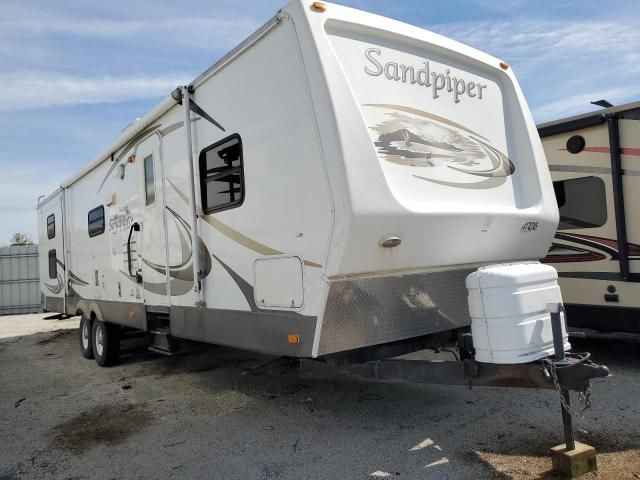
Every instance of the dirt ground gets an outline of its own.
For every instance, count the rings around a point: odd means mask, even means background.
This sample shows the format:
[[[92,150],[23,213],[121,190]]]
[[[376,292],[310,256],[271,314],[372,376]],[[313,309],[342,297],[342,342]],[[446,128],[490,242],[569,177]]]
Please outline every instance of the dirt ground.
[[[247,368],[268,361],[268,357],[220,347],[207,347],[190,355],[168,358],[147,351],[139,342],[126,346],[118,366],[103,369],[80,355],[76,330],[61,330],[0,340],[0,480],[28,478],[65,479],[211,478],[216,479],[553,479],[547,449],[563,441],[558,399],[554,391],[512,390],[366,382],[337,376],[301,376],[294,370],[286,370],[279,375],[244,374]],[[590,350],[595,360],[610,367],[615,377],[594,382],[592,408],[576,420],[577,439],[597,447],[599,471],[583,478],[640,480],[640,344],[574,340],[574,351]]]

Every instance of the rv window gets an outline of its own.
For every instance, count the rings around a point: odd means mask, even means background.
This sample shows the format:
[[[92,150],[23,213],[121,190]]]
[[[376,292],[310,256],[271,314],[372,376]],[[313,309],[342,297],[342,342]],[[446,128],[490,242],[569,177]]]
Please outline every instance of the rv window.
[[[213,212],[235,207],[241,204],[244,198],[244,182],[242,148],[240,135],[234,134],[202,150],[200,154],[201,197],[204,212],[208,214]]]
[[[53,239],[55,236],[55,218],[54,214],[52,214],[47,217],[47,235],[48,239]]]
[[[155,192],[154,171],[153,156],[151,155],[144,159],[144,170],[145,192],[145,205],[150,205],[155,203]]]
[[[57,260],[56,251],[57,250],[53,249],[48,251],[48,257],[49,278],[54,279],[57,277]]]
[[[95,208],[88,213],[88,231],[90,238],[104,233],[105,229],[104,206],[100,206]]]
[[[562,230],[600,227],[606,223],[607,219],[606,192],[603,179],[591,176],[554,182],[554,188],[560,213],[560,221],[558,229]]]

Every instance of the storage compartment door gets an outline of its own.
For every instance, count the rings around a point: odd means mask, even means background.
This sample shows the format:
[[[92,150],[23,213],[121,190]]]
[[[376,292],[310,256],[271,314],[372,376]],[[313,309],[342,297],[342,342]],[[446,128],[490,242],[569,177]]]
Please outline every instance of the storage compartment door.
[[[302,307],[304,299],[303,278],[303,266],[300,257],[288,257],[266,258],[256,260],[254,264],[255,286],[254,290],[255,302],[260,308],[271,309],[292,309]]]

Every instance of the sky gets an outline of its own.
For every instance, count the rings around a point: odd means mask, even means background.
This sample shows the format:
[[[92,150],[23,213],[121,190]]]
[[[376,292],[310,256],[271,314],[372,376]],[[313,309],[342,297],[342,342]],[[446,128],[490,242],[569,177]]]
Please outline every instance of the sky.
[[[129,123],[145,114],[177,85],[189,82],[269,18],[286,3],[282,0],[183,0],[179,3],[159,0],[110,0],[104,3],[82,0],[0,0],[0,165],[0,245],[7,244],[12,233],[23,232],[37,240],[35,206],[39,195],[51,193],[59,184],[111,144]],[[616,105],[640,99],[640,11],[637,0],[567,0],[545,1],[504,0],[394,0],[344,0],[337,2],[400,20],[453,38],[507,61],[513,67],[537,123],[597,109],[588,102],[604,98]]]

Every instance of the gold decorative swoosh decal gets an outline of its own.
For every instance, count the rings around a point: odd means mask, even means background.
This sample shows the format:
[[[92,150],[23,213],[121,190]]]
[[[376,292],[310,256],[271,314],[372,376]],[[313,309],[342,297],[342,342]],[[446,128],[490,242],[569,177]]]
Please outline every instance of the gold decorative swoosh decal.
[[[410,107],[392,104],[364,104],[362,106],[394,109],[419,116],[431,119],[457,128],[466,132],[482,138],[488,141],[488,139],[474,131],[469,129],[463,125],[452,121],[444,117]]]
[[[488,189],[496,187],[501,185],[506,182],[506,177],[494,177],[488,178],[479,182],[461,184],[456,182],[451,182],[429,178],[413,174],[413,177],[433,183],[446,186],[455,187],[461,187],[461,185],[468,189]]]
[[[138,143],[142,141],[145,137],[151,135],[155,129],[159,128],[162,124],[155,124],[148,127],[140,132],[130,140],[127,144],[120,149],[120,153],[116,156],[114,151],[112,162],[110,167],[106,173],[97,191],[99,193],[102,188],[111,174],[115,169],[121,162],[125,157],[126,153]]]
[[[366,104],[362,106],[380,109],[374,114],[370,108],[366,112],[371,115],[369,128],[373,135],[377,152],[380,159],[394,164],[412,167],[413,177],[448,187],[474,189],[488,189],[503,185],[508,177],[515,173],[515,166],[508,156],[497,149],[483,136],[460,124],[443,117],[406,106],[386,104]],[[472,177],[485,177],[481,181]]]
[[[193,265],[191,261],[193,255],[190,248],[191,244],[191,229],[188,223],[177,214],[174,210],[167,206],[166,209],[172,214],[178,228],[178,232],[180,239],[182,254],[182,260],[177,264],[173,265],[169,265],[169,276],[176,279],[193,282]],[[198,238],[198,255],[202,262],[202,278],[206,278],[211,271],[212,263],[210,254],[205,244],[201,238]],[[158,264],[141,257],[143,262],[152,269],[164,275],[167,273],[166,265]]]
[[[156,129],[161,136],[165,136],[183,127],[184,123],[185,122],[181,121],[172,124],[162,129],[159,128],[163,125],[160,123],[151,125],[144,129],[127,142],[119,151],[117,157],[114,152],[111,164],[98,189],[99,193],[111,174],[122,161],[128,152],[138,144],[142,142],[155,133]],[[192,118],[192,122],[195,122],[201,119],[200,117]]]
[[[266,256],[283,254],[283,252],[279,251],[250,238],[235,230],[219,220],[210,215],[206,215],[199,209],[198,214],[200,218],[224,235],[247,248],[261,254]],[[189,204],[189,198],[167,177],[168,182],[185,203]],[[320,268],[321,265],[312,261],[304,260],[304,265],[310,267]]]
[[[58,271],[58,267],[60,267],[64,273],[66,266],[60,259],[56,259],[56,279],[57,283],[54,285],[43,282],[45,286],[51,293],[56,294],[62,292],[63,288],[63,281],[62,277]],[[70,270],[69,271],[69,288],[73,285],[86,286],[90,284],[81,279]]]
[[[51,293],[56,294],[60,293],[62,290],[63,284],[62,279],[58,273],[56,277],[57,283],[54,285],[49,284],[45,282],[42,283],[46,286],[46,287]]]

